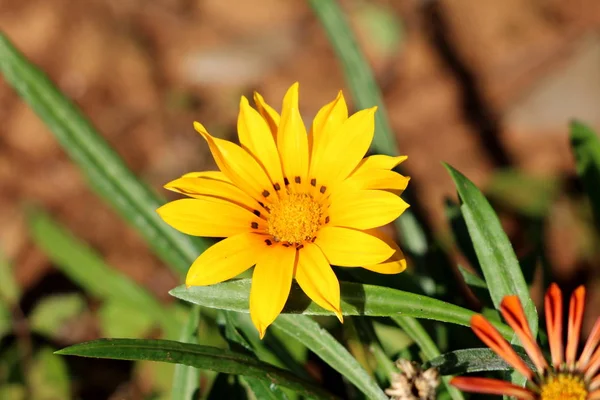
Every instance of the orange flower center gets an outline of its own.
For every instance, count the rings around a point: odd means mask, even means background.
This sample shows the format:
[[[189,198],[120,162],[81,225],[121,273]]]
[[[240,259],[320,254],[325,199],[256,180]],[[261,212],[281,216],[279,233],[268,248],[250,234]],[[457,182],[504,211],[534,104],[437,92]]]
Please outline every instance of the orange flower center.
[[[587,388],[583,380],[578,376],[563,373],[555,376],[552,376],[546,379],[542,386],[540,396],[540,400],[585,400],[588,394]]]
[[[276,203],[269,205],[270,212],[268,218],[268,233],[273,236],[275,242],[285,242],[292,244],[299,245],[306,241],[311,241],[315,236],[321,225],[321,221],[323,216],[323,209],[321,205],[313,199],[312,195],[306,194],[291,193]]]

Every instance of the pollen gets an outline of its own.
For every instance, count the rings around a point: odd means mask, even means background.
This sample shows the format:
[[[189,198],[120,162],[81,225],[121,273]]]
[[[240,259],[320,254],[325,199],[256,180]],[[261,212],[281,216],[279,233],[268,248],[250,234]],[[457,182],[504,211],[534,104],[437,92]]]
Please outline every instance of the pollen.
[[[541,388],[540,399],[543,400],[584,400],[587,398],[588,392],[587,388],[583,380],[579,376],[563,373],[555,376],[551,376],[546,379]]]
[[[273,236],[274,240],[294,244],[298,246],[305,242],[314,238],[320,227],[323,214],[323,208],[321,204],[314,200],[312,196],[308,194],[304,194],[292,193],[270,206],[270,212],[268,216],[268,233]]]

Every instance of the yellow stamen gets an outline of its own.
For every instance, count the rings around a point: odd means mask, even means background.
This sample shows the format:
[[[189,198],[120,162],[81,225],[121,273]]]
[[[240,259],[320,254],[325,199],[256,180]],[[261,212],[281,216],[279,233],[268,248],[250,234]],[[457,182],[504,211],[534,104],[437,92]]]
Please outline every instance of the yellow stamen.
[[[310,240],[314,237],[320,227],[323,214],[323,209],[321,205],[312,198],[309,194],[291,193],[276,203],[269,206],[270,212],[268,219],[268,233],[277,241],[285,242],[298,245]]]
[[[542,400],[585,400],[588,394],[586,386],[583,380],[577,376],[563,373],[547,378],[543,384],[541,389],[540,398]]]

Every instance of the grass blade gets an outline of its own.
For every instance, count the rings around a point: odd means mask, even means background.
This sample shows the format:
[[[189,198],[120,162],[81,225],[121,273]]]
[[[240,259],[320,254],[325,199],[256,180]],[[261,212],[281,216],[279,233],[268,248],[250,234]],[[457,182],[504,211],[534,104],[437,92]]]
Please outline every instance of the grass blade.
[[[34,241],[63,273],[90,293],[100,299],[126,304],[141,312],[149,314],[161,325],[167,337],[176,338],[178,334],[180,322],[173,308],[162,304],[146,290],[105,263],[98,254],[72,235],[65,229],[52,220],[50,216],[41,210],[29,210],[28,215],[28,221],[29,229]]]
[[[86,176],[90,185],[130,223],[134,226],[151,246],[159,257],[182,275],[186,272],[191,262],[207,245],[208,241],[197,241],[176,231],[165,224],[154,211],[163,202],[149,188],[138,180],[118,155],[97,132],[89,121],[67,97],[61,93],[42,71],[28,61],[10,42],[6,36],[0,33],[0,71],[7,81],[47,125],[65,150]]]
[[[476,372],[499,371],[512,371],[515,369],[507,363],[489,348],[475,348],[471,349],[466,349],[449,352],[439,356],[425,363],[423,368],[436,367],[439,369],[441,375],[455,375]],[[518,354],[532,370],[536,370],[523,348],[513,348]]]
[[[173,376],[172,391],[172,400],[194,400],[197,396],[196,394],[199,389],[200,379],[200,370],[192,366],[181,364],[176,364]],[[200,308],[198,306],[194,306],[190,309],[187,322],[182,326],[179,341],[186,343],[197,343],[198,339],[198,328]]]
[[[588,126],[580,122],[572,121],[570,128],[570,139],[572,150],[575,156],[577,173],[581,180],[588,196],[590,200],[597,227],[600,227],[600,141],[594,131]]]
[[[376,130],[373,142],[373,147],[377,152],[396,156],[397,148],[394,135],[388,122],[387,114],[378,85],[366,60],[359,48],[353,33],[338,3],[334,0],[309,0],[309,3],[323,26],[343,67],[347,83],[350,89],[357,108],[362,109],[378,105],[378,110],[375,116],[375,122]]]
[[[166,340],[124,339],[101,339],[71,346],[56,352],[56,354],[98,358],[105,358],[127,360],[146,360],[182,364],[198,368],[237,375],[251,376],[298,391],[302,395],[310,398],[321,399],[334,399],[335,397],[321,388],[298,378],[292,373],[257,360],[249,356],[224,349],[212,347]]]
[[[388,398],[375,381],[363,368],[354,357],[350,354],[346,348],[342,345],[317,323],[307,316],[297,315],[280,315],[273,324],[274,328],[297,340],[302,343],[343,376],[358,388],[370,399],[375,399],[388,400]]]

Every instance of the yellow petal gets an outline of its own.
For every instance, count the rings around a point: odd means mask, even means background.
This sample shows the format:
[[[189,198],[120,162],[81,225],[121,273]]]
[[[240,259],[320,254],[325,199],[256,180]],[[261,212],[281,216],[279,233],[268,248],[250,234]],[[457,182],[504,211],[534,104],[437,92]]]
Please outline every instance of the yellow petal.
[[[390,236],[382,232],[378,229],[369,229],[367,232],[379,238],[395,250],[394,254],[388,259],[382,263],[371,265],[363,265],[362,267],[371,271],[383,274],[396,274],[404,271],[407,265],[405,257],[395,240]]]
[[[190,172],[183,175],[182,178],[208,178],[225,182],[232,183],[230,179],[224,174],[220,171],[203,171],[199,172]]]
[[[394,249],[380,239],[372,235],[362,231],[340,227],[325,226],[318,231],[315,243],[323,252],[330,264],[341,266],[357,266],[377,264],[386,260],[394,253]]]
[[[262,209],[256,200],[231,183],[225,181],[202,177],[182,177],[167,183],[164,187],[169,190],[195,198],[200,198],[204,196],[208,196],[220,198],[231,201],[252,211]]]
[[[368,229],[382,226],[394,220],[399,216],[408,208],[408,204],[397,195],[381,190],[339,190],[332,194],[330,199],[331,203],[328,212],[330,219],[330,224],[334,226],[341,226],[359,229]]]
[[[250,106],[247,99],[242,96],[240,104],[240,109],[237,126],[239,139],[243,148],[251,154],[267,173],[271,179],[272,185],[279,184],[279,187],[283,187],[284,183],[279,154],[273,136],[265,119],[255,110]]]
[[[253,266],[264,251],[269,251],[264,241],[264,236],[251,233],[243,233],[225,239],[215,244],[202,253],[194,262],[187,273],[186,282],[186,286],[201,286],[215,284],[233,278]]]
[[[350,117],[337,129],[335,133],[324,138],[321,145],[325,148],[314,158],[315,167],[311,169],[311,177],[316,177],[317,181],[326,186],[330,186],[346,178],[357,166],[368,150],[372,141],[374,133],[374,115],[376,107],[359,111]]]
[[[325,154],[326,148],[323,143],[327,143],[330,136],[335,135],[341,126],[348,118],[348,109],[341,90],[334,100],[320,109],[313,121],[312,129],[309,134],[309,145],[311,152],[310,170],[309,174],[310,178],[317,178],[313,171],[319,171],[319,162],[327,156]]]
[[[391,170],[404,161],[409,157],[405,156],[397,156],[379,155],[375,155],[369,156],[361,160],[356,168],[351,175],[362,172],[366,170],[379,169]]]
[[[406,177],[400,174],[390,170],[380,169],[371,169],[369,170],[361,170],[360,172],[353,174],[344,181],[344,185],[347,185],[352,188],[357,189],[367,189],[392,190],[397,193],[405,190],[411,177]]]
[[[217,165],[222,172],[237,186],[259,201],[262,201],[274,192],[269,179],[265,172],[249,153],[239,146],[231,142],[224,140],[212,137],[200,123],[194,121],[194,127],[203,137],[207,142]]]
[[[289,295],[296,259],[296,249],[292,247],[286,247],[278,245],[273,245],[261,256],[256,265],[253,274],[250,297],[250,310],[251,318],[262,339],[268,326],[272,323],[282,310]]]
[[[306,182],[309,156],[308,151],[308,139],[305,127],[300,114],[298,106],[298,83],[294,83],[290,88],[285,95],[283,102],[281,120],[277,137],[277,145],[283,165],[284,174],[288,179],[292,187],[297,186],[298,182],[302,187]]]
[[[264,221],[246,209],[231,202],[216,198],[204,197],[196,199],[183,199],[170,202],[157,209],[157,212],[165,222],[174,228],[184,233],[195,236],[214,237],[227,237],[252,230],[251,223],[264,224]]]
[[[298,262],[295,277],[297,282],[305,293],[316,303],[320,306],[335,313],[339,320],[343,323],[343,318],[340,305],[340,288],[338,280],[328,261],[319,247],[313,244],[307,244],[299,251],[298,258]]]
[[[274,138],[276,138],[277,134],[278,127],[280,123],[280,117],[278,113],[269,105],[265,102],[263,97],[257,92],[254,92],[254,101],[260,114],[267,122]]]

